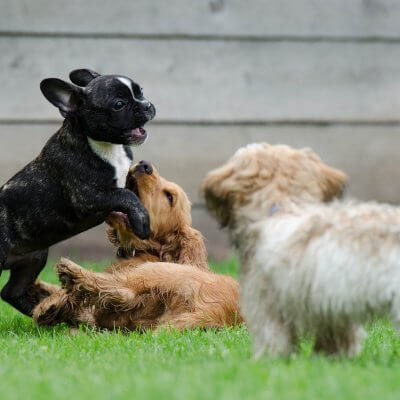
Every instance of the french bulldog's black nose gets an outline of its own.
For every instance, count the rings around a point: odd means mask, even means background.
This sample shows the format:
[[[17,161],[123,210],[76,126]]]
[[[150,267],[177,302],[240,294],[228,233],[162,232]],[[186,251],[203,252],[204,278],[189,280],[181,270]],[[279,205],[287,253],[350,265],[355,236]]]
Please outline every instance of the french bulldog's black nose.
[[[150,175],[153,173],[153,169],[150,163],[146,161],[143,160],[139,162],[138,169],[140,172],[145,173],[148,175]]]

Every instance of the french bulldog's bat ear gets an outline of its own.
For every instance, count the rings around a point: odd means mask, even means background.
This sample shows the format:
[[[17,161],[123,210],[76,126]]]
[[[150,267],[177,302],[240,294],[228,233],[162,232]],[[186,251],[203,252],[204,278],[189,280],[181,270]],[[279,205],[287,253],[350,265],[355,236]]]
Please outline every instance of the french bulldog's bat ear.
[[[99,76],[100,76],[100,74],[94,71],[87,69],[77,69],[72,71],[69,75],[71,82],[79,86],[84,87],[94,79]]]
[[[49,78],[43,80],[40,85],[40,89],[47,100],[59,109],[62,116],[65,117],[68,113],[72,113],[77,111],[80,101],[80,97],[81,89],[74,85],[68,83],[60,79],[54,78]]]

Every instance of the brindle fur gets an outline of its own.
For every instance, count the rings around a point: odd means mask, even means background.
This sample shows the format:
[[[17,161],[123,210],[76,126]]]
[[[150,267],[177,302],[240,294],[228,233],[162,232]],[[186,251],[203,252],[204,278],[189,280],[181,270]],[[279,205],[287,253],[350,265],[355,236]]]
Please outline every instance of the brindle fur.
[[[50,246],[102,223],[112,211],[119,211],[125,213],[133,230],[139,237],[146,238],[150,235],[149,217],[147,212],[135,194],[124,188],[118,188],[115,178],[115,168],[95,153],[90,146],[88,139],[123,145],[127,155],[132,160],[132,152],[129,145],[134,144],[129,134],[155,116],[155,107],[149,102],[145,101],[137,84],[130,80],[135,96],[113,75],[102,76],[90,70],[75,70],[70,75],[71,80],[81,86],[73,85],[58,79],[47,79],[42,82],[41,88],[46,98],[58,107],[65,119],[61,128],[49,140],[37,158],[31,162],[0,188],[0,274],[3,269],[10,269],[10,278],[1,292],[1,297],[24,314],[30,315],[34,306],[50,292],[34,281],[46,263]],[[116,97],[124,99],[128,105],[119,113],[112,109]]]

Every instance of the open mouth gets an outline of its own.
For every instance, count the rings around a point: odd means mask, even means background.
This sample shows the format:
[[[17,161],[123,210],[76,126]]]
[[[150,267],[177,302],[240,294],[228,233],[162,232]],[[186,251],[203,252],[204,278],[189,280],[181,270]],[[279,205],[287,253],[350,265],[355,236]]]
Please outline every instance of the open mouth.
[[[142,127],[139,127],[128,131],[127,134],[128,137],[131,144],[142,144],[147,138],[147,134],[146,130]]]

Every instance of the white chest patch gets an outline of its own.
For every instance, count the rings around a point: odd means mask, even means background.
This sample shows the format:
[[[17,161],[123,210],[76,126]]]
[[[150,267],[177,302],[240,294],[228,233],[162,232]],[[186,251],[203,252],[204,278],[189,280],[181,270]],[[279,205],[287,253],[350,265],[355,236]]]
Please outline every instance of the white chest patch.
[[[124,145],[113,144],[105,142],[98,141],[88,138],[89,145],[96,154],[105,161],[109,163],[115,170],[115,177],[116,183],[118,188],[124,188],[126,183],[126,178],[130,167],[132,162],[127,155],[123,146]]]

